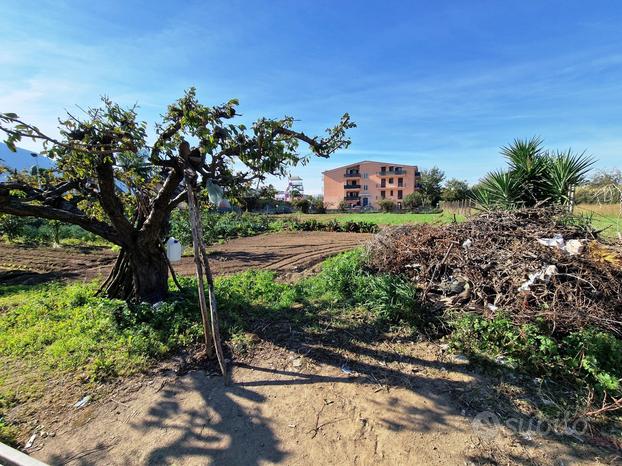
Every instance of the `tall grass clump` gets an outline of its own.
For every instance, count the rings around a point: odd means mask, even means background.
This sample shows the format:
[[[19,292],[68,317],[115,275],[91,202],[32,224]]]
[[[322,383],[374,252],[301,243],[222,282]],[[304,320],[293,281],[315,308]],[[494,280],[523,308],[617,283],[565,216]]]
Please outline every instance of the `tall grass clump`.
[[[303,296],[310,301],[323,305],[337,308],[350,307],[363,307],[372,312],[379,320],[394,322],[402,321],[412,323],[420,323],[424,320],[425,312],[417,300],[417,290],[413,283],[404,277],[388,274],[375,274],[368,270],[365,264],[365,253],[360,249],[355,249],[326,260],[322,265],[320,273],[301,282],[299,287]]]

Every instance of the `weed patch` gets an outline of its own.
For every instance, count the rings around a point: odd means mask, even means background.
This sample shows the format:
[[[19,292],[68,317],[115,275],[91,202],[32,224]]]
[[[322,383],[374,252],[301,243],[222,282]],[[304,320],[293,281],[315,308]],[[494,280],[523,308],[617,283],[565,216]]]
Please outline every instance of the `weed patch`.
[[[544,322],[516,325],[507,317],[499,315],[491,319],[472,314],[463,314],[452,321],[453,332],[450,337],[453,347],[466,353],[496,361],[535,375],[551,377],[585,388],[593,388],[602,394],[607,393],[615,397],[622,396],[622,388],[620,382],[622,378],[622,341],[612,334],[592,328],[587,328],[564,335],[550,335]]]

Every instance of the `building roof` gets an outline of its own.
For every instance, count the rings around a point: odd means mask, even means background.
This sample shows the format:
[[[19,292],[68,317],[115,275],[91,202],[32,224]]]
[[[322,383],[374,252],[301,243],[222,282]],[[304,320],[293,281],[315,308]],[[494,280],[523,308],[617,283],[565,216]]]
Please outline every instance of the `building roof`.
[[[341,166],[336,167],[322,172],[323,173],[340,169],[345,169],[345,168],[354,166],[366,163],[371,163],[382,164],[390,166],[411,167],[418,168],[418,165],[413,165],[401,163],[397,163],[384,161],[378,161],[364,160],[362,161],[356,162],[349,164]]]

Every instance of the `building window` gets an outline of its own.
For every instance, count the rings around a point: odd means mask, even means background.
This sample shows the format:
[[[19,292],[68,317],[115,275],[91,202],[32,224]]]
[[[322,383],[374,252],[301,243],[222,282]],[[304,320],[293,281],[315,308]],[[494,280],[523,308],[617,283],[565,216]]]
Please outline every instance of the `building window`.
[[[394,167],[393,166],[389,166],[389,171],[393,171],[394,169]]]
[[[368,185],[363,185],[363,190],[366,191],[368,190]]]
[[[398,187],[403,187],[403,178],[398,178]]]
[[[394,178],[389,178],[388,181],[389,184],[394,184]]]
[[[368,173],[366,172],[363,173],[363,178],[366,179],[368,179]]]
[[[382,172],[386,172],[386,165],[385,167],[381,167],[380,171]]]
[[[397,198],[400,199],[404,198],[403,197],[403,192],[402,190],[398,190],[397,194]]]
[[[390,195],[392,198],[393,194],[393,190],[390,190]]]
[[[386,187],[386,179],[382,179],[381,182],[381,186],[382,188]]]
[[[385,199],[386,195],[386,192],[384,191],[380,191],[380,193],[381,199]]]

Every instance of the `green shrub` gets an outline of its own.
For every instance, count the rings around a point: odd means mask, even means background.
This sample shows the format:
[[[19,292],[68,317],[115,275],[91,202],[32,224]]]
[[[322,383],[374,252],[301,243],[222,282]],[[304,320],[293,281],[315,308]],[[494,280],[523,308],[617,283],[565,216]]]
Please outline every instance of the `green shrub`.
[[[413,210],[423,207],[426,202],[425,195],[420,191],[415,191],[405,196],[404,201],[404,206],[406,209]]]
[[[325,204],[322,196],[317,196],[311,199],[311,208],[315,213],[322,214],[326,213],[326,206]]]
[[[0,237],[4,236],[8,241],[14,241],[24,234],[25,223],[24,218],[8,214],[0,214]]]
[[[219,241],[240,237],[252,236],[269,231],[277,231],[278,222],[271,222],[270,217],[261,214],[245,213],[219,213],[206,210],[201,213],[201,218],[203,230],[203,238],[206,244],[213,244]],[[187,246],[192,245],[192,237],[190,225],[188,219],[188,212],[178,209],[173,212],[171,220],[170,236],[174,237]]]
[[[55,243],[60,244],[74,243],[85,244],[108,244],[99,237],[75,225],[64,224],[58,221],[26,217],[19,217],[7,214],[0,214],[0,237],[12,242],[23,242],[29,244],[51,244]]]
[[[263,214],[245,213],[217,213],[209,211],[202,212],[203,238],[207,244],[213,244],[220,241],[234,238],[252,236],[268,232],[273,232],[286,230],[303,231],[322,231],[368,233],[376,233],[380,229],[376,223],[362,221],[358,222],[353,221],[341,222],[335,219],[324,222],[315,219],[301,220],[293,218],[278,219],[274,220],[269,216]],[[170,234],[187,246],[192,244],[191,230],[188,221],[187,212],[178,209],[172,213]]]
[[[291,230],[308,231],[321,231],[342,232],[365,233],[377,233],[379,229],[378,225],[374,223],[361,221],[360,222],[352,221],[340,222],[336,219],[332,219],[326,222],[322,222],[315,219],[303,220],[301,221],[293,219],[286,223],[287,228]]]
[[[394,211],[396,206],[394,201],[393,201],[389,199],[383,199],[378,202],[379,207],[382,212],[392,212]]]
[[[312,204],[310,200],[306,198],[296,198],[291,201],[291,203],[295,210],[304,213],[308,213]]]

